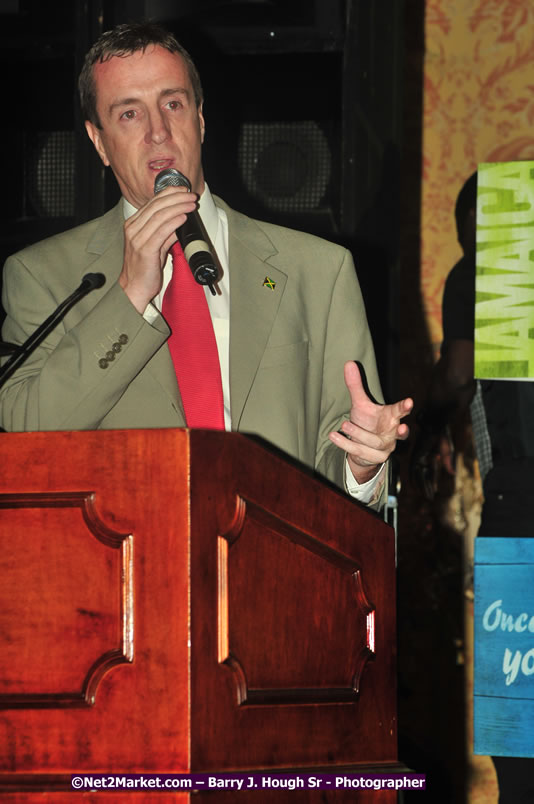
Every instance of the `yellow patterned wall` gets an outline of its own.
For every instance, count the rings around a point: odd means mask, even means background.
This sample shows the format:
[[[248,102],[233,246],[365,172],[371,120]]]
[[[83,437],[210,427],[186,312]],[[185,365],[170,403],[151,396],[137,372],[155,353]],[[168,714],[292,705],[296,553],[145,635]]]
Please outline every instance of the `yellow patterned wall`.
[[[441,302],[444,279],[461,254],[456,238],[453,213],[456,197],[463,183],[480,162],[534,158],[534,0],[426,0],[425,39],[422,204],[421,242],[423,297],[432,343],[437,346],[441,340]]]

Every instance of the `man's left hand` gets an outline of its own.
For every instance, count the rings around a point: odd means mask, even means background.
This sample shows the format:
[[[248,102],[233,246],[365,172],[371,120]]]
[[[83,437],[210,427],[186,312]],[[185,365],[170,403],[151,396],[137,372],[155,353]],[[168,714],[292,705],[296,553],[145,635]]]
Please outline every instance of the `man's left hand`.
[[[395,448],[397,440],[405,440],[409,434],[409,427],[400,421],[413,409],[413,399],[406,398],[393,404],[385,405],[377,404],[370,399],[365,390],[358,365],[352,360],[344,365],[344,378],[351,397],[350,419],[342,424],[340,432],[332,432],[329,436],[331,441],[346,452],[350,468],[356,481],[361,484],[371,479]]]

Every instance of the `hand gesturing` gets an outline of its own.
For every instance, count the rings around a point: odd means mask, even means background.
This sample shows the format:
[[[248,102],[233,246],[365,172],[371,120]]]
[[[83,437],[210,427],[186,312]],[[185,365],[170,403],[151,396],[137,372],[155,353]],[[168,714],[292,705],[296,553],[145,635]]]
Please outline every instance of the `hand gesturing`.
[[[380,405],[371,400],[365,390],[358,365],[352,360],[344,365],[344,378],[351,397],[350,419],[344,422],[341,428],[343,435],[337,432],[329,433],[330,440],[346,452],[351,470],[356,480],[360,483],[367,481],[376,473],[377,467],[384,463],[395,448],[397,440],[405,440],[408,436],[410,428],[400,420],[411,412],[414,403],[409,397],[388,405]]]

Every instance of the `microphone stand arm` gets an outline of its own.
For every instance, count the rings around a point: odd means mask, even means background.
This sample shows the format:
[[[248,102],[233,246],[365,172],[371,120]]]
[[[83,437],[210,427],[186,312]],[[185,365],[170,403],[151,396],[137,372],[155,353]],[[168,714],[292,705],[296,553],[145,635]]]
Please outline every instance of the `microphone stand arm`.
[[[73,306],[92,290],[103,286],[105,279],[104,275],[99,273],[85,274],[79,287],[67,298],[59,306],[29,337],[23,344],[17,347],[9,359],[0,369],[0,389],[9,378],[30,355],[64,317]]]

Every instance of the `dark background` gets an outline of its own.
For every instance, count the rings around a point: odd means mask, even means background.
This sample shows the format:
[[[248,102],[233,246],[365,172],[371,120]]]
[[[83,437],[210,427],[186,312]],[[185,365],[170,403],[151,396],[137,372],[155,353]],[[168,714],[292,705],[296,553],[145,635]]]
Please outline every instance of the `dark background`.
[[[327,237],[349,247],[354,255],[370,321],[385,396],[389,402],[408,394],[422,400],[432,360],[421,300],[419,268],[422,98],[424,43],[424,0],[119,0],[0,0],[0,76],[3,107],[3,213],[0,219],[0,261],[23,246],[103,213],[118,199],[114,178],[104,170],[87,137],[78,110],[76,82],[84,55],[99,33],[118,23],[149,17],[165,23],[192,54],[204,82],[206,131],[204,170],[211,189],[243,212]],[[401,445],[394,460],[394,480],[400,500],[398,538],[398,637],[400,757],[410,768],[428,773],[428,791],[403,798],[441,802],[465,800],[465,722],[464,713],[462,547],[459,535],[442,525],[437,509],[423,504],[406,479],[409,445]]]

